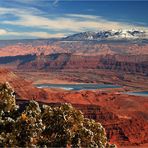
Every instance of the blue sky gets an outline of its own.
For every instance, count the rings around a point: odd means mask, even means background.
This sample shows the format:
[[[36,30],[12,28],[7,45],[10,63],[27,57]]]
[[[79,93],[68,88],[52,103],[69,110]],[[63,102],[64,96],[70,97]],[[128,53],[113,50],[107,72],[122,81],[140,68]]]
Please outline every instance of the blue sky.
[[[75,1],[69,0],[61,1],[63,0],[53,0],[55,1],[47,0],[0,0],[0,39],[11,39],[34,38],[42,38],[61,37],[69,35],[74,33],[86,31],[92,31],[116,29],[128,29],[135,28],[144,30],[148,31],[148,1],[98,1],[93,1],[95,0],[87,1],[83,0],[79,1],[79,0]]]

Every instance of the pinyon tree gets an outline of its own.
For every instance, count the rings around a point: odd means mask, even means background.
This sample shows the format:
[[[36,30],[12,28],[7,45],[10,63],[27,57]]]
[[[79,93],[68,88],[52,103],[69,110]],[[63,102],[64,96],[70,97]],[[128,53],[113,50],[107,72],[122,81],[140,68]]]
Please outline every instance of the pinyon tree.
[[[62,104],[56,107],[47,105],[42,105],[37,102],[33,100],[29,101],[25,108],[20,107],[16,105],[16,102],[14,92],[8,82],[4,84],[0,84],[0,147],[78,147],[113,148],[117,147],[108,143],[107,140],[105,130],[100,123],[98,123],[93,120],[85,118],[84,117],[82,112],[73,108],[71,104]]]

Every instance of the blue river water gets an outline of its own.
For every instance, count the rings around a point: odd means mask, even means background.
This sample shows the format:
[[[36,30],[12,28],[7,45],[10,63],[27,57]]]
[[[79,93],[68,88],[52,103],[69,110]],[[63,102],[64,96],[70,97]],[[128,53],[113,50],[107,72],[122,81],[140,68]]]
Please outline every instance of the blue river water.
[[[59,88],[67,90],[93,90],[97,89],[110,88],[120,88],[120,86],[113,85],[109,84],[40,84],[36,85],[38,88]]]
[[[140,92],[127,92],[126,94],[138,96],[147,96],[148,98],[148,91],[142,91]]]
[[[83,90],[94,90],[98,89],[111,88],[121,88],[121,86],[108,84],[37,84],[39,85],[35,85],[39,88],[58,88],[66,90],[78,90],[76,91]],[[126,94],[138,96],[148,96],[148,91],[143,91],[139,92],[126,92]]]

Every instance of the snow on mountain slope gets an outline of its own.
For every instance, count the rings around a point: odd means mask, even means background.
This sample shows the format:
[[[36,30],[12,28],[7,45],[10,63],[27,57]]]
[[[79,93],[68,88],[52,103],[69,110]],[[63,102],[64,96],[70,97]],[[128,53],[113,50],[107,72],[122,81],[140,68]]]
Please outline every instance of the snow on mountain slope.
[[[137,30],[131,29],[133,30],[109,30],[105,31],[93,32],[83,32],[72,35],[66,37],[65,40],[100,40],[109,39],[113,40],[128,39],[132,39],[130,40],[137,39],[148,39],[148,32],[146,31],[141,30]]]

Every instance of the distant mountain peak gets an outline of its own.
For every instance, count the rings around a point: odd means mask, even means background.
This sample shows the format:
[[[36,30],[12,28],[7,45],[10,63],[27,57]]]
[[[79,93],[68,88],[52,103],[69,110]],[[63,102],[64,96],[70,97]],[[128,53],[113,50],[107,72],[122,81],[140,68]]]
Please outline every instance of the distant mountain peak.
[[[128,39],[128,40],[131,39],[131,40],[134,39],[148,39],[148,33],[146,31],[133,29],[127,30],[129,29],[120,29],[118,30],[103,30],[96,32],[86,31],[88,32],[83,32],[75,34],[68,36],[65,38],[63,39],[68,40],[109,40],[109,39],[113,40]]]

